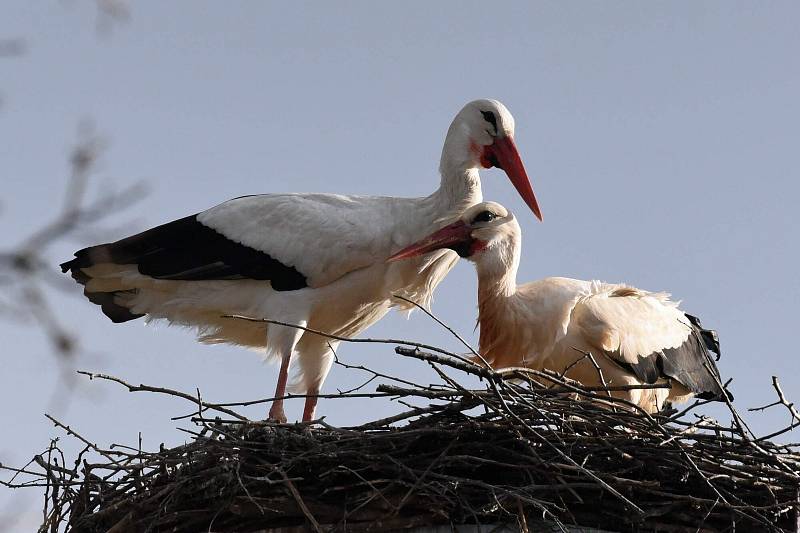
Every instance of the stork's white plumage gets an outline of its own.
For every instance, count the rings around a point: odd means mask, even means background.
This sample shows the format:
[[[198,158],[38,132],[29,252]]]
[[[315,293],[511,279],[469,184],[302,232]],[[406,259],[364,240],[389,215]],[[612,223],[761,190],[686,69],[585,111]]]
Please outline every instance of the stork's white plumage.
[[[683,401],[692,395],[710,399],[724,399],[719,372],[709,351],[719,354],[719,345],[714,331],[703,329],[698,319],[682,312],[666,293],[652,293],[625,285],[553,277],[517,286],[516,279],[521,249],[520,228],[513,215],[498,203],[486,202],[469,208],[457,221],[393,255],[391,261],[437,253],[442,249],[453,249],[476,264],[479,281],[479,352],[495,368],[523,366],[539,370],[546,368],[561,373],[588,386],[612,385],[620,386],[671,382],[671,388],[641,389],[613,393],[651,412],[661,410],[665,400]],[[602,370],[600,374],[586,353],[590,353]]]
[[[292,353],[297,353],[298,378],[293,390],[317,394],[329,370],[338,342],[294,328],[251,322],[223,317],[234,314],[271,319],[345,337],[355,336],[384,315],[393,306],[405,306],[391,295],[395,293],[427,306],[436,287],[459,257],[448,249],[405,263],[385,263],[391,253],[429,233],[444,218],[455,216],[481,199],[480,168],[502,167],[529,207],[541,218],[539,207],[513,140],[514,120],[506,108],[495,100],[477,100],[466,105],[456,116],[447,134],[440,163],[441,185],[435,193],[423,198],[364,197],[329,194],[280,194],[247,196],[231,200],[210,209],[121,240],[80,250],[61,268],[85,286],[84,294],[116,323],[144,316],[198,328],[201,342],[235,344],[266,349],[267,354],[282,359],[275,397],[284,397]],[[270,410],[270,418],[286,421],[282,400],[276,400]],[[313,419],[316,398],[307,398],[303,420]]]

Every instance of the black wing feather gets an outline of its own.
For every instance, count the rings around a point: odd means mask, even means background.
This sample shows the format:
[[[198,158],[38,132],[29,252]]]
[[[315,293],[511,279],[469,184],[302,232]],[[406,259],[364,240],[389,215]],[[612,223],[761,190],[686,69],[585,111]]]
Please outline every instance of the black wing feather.
[[[268,254],[232,240],[199,222],[195,214],[157,227],[116,242],[87,248],[76,252],[76,259],[62,265],[63,271],[80,269],[103,262],[118,264],[136,264],[140,273],[159,279],[194,281],[244,279],[269,280],[275,290],[297,290],[307,286],[306,277],[293,267],[285,265]]]
[[[690,315],[686,315],[691,323],[692,331],[684,343],[676,348],[665,349],[639,358],[638,362],[633,364],[620,361],[622,357],[612,355],[611,359],[646,383],[652,384],[662,378],[672,378],[694,393],[699,399],[722,400],[726,395],[730,401],[734,397],[729,391],[723,390],[719,371],[710,352],[716,353],[718,361],[720,354],[719,340],[715,331],[703,329],[698,318]]]
[[[157,279],[190,281],[251,279],[270,281],[273,289],[280,291],[297,290],[308,286],[306,277],[293,267],[282,263],[265,252],[244,245],[228,238],[198,221],[195,214],[114,242],[82,249],[75,253],[75,259],[61,264],[62,272],[69,271],[74,279],[84,286],[90,278],[82,269],[104,263],[136,265],[140,273]],[[118,303],[116,296],[125,291],[105,292],[83,292],[89,300],[101,306],[105,314],[115,322],[122,322],[140,317]]]

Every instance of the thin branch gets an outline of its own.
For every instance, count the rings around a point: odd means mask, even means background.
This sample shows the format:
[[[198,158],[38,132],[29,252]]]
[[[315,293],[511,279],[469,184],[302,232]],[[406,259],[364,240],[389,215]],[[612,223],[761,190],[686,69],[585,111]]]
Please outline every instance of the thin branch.
[[[484,357],[477,351],[462,337],[452,328],[440,319],[428,309],[414,301],[397,294],[393,294],[392,296],[413,305],[449,332],[469,350],[475,357],[479,359],[486,368],[491,369],[492,367]]]
[[[142,384],[138,385],[134,385],[114,376],[100,373],[96,373],[78,370],[78,374],[87,376],[90,380],[99,379],[117,383],[127,388],[129,392],[150,392],[168,395],[184,399],[196,404],[200,409],[204,410],[209,409],[221,412],[240,420],[247,420],[247,418],[237,413],[218,404],[212,404],[199,400],[198,398],[186,393],[163,387],[155,387]]]

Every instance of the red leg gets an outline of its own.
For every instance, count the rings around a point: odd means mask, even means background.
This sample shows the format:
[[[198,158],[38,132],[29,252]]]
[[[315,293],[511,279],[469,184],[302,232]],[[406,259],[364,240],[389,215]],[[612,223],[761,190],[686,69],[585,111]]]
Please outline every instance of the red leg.
[[[291,358],[291,350],[287,355],[283,356],[281,363],[278,380],[275,393],[275,398],[283,398],[286,394],[286,389],[288,378],[288,371]],[[273,400],[267,419],[281,423],[286,423],[287,419],[283,408],[284,400],[282,399]]]
[[[315,387],[308,390],[307,394],[310,395],[306,398],[305,405],[303,415],[303,422],[308,422],[314,419],[316,406],[319,399],[315,396],[319,393],[319,387]]]

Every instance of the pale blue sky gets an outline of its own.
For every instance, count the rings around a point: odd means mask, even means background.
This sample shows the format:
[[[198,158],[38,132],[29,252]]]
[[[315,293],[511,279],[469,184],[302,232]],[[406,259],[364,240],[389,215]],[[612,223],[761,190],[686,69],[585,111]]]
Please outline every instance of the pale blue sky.
[[[109,141],[94,186],[148,181],[151,195],[112,222],[133,231],[196,212],[229,198],[258,192],[315,191],[420,196],[435,189],[440,148],[452,116],[469,100],[486,97],[504,101],[517,120],[517,141],[543,209],[546,223],[535,222],[500,171],[484,171],[484,196],[518,212],[525,236],[520,281],[555,275],[628,282],[649,290],[666,290],[720,334],[723,349],[722,374],[734,378],[733,390],[742,409],[772,400],[770,375],[779,374],[789,394],[800,400],[796,343],[799,253],[796,214],[800,119],[799,4],[791,2],[750,3],[530,2],[135,2],[130,23],[97,37],[93,1],[33,2],[5,2],[0,19],[0,38],[24,38],[29,48],[25,57],[0,59],[0,179],[2,194],[0,248],[6,248],[51,216],[61,203],[68,154],[81,119],[91,118]],[[87,351],[73,367],[104,371],[134,381],[200,391],[211,400],[243,400],[270,395],[277,370],[262,363],[256,354],[233,348],[200,346],[186,330],[144,326],[141,321],[114,326],[76,288],[53,296],[65,323],[81,333]],[[48,394],[59,378],[46,343],[34,328],[0,322],[3,370],[0,374],[0,462],[22,463],[58,432],[43,419]],[[140,430],[147,448],[184,439],[168,416],[183,413],[184,404],[165,398],[131,395],[109,384],[84,382],[55,413],[97,441],[135,443]],[[433,311],[471,339],[475,312],[475,280],[472,266],[462,261],[439,289]],[[424,380],[433,379],[421,365],[395,357],[390,347],[342,345],[340,357]],[[457,348],[457,344],[420,314],[407,321],[394,313],[367,332],[371,336],[407,337]],[[334,424],[356,423],[397,408],[367,401],[342,404],[322,401],[320,411]],[[53,267],[89,241],[72,240],[47,252]],[[325,387],[329,391],[355,383],[361,378],[335,367]],[[753,427],[764,431],[788,422],[782,413],[752,416]],[[289,402],[289,416],[299,416],[300,402]],[[0,514],[11,499],[0,491]]]

